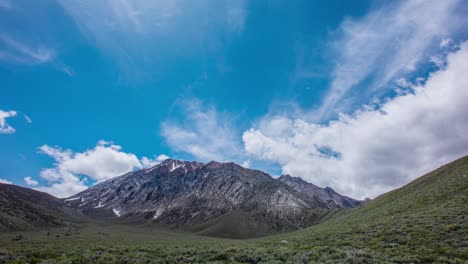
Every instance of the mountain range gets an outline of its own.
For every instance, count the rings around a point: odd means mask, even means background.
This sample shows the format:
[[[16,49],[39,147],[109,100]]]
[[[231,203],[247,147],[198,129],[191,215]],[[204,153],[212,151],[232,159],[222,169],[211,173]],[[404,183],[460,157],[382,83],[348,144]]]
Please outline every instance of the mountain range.
[[[31,210],[26,207],[23,211],[36,216],[30,221],[40,227],[47,223],[54,225],[72,219],[83,221],[87,219],[110,220],[122,223],[145,224],[157,224],[194,232],[205,235],[241,238],[265,235],[281,231],[290,231],[306,227],[318,223],[326,212],[341,208],[352,208],[358,206],[363,202],[338,194],[330,188],[321,188],[296,177],[284,175],[276,179],[261,171],[245,168],[232,162],[224,163],[213,161],[206,163],[184,161],[168,159],[153,167],[130,172],[95,185],[84,191],[65,199],[58,199],[49,195],[17,187],[2,185],[1,189],[17,189],[24,193],[29,192],[42,198],[33,201],[47,201]],[[3,205],[15,207],[15,203],[32,204],[27,198],[34,195],[24,195],[20,197],[2,192],[2,199],[13,200]],[[28,215],[9,208],[10,216],[1,215],[0,224],[6,228],[20,229],[30,227],[30,225],[9,226],[8,217]],[[44,208],[49,208],[49,215]]]
[[[340,195],[329,188],[320,188],[299,178],[285,175],[275,179],[260,171],[247,169],[232,163],[203,163],[168,160],[154,167],[129,173],[98,184],[81,193],[65,199],[59,199],[45,193],[13,185],[0,184],[0,263],[61,263],[65,261],[72,263],[305,263],[466,263],[467,258],[468,156],[445,165],[401,187],[368,201],[362,202]],[[297,231],[246,240],[216,238],[247,238],[300,228],[308,225],[313,225]]]

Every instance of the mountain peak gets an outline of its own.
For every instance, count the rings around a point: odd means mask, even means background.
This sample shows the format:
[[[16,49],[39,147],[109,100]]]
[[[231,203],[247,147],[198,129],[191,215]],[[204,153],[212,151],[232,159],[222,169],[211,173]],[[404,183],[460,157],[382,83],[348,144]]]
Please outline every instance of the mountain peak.
[[[317,221],[317,212],[331,208],[346,207],[353,207],[339,201],[343,198],[337,194],[331,198],[326,192],[312,184],[308,183],[297,177],[285,175],[277,179],[262,171],[245,168],[233,162],[223,162],[212,161],[206,164],[193,161],[184,161],[172,159],[168,159],[149,169],[132,172],[94,186],[83,192],[73,196],[74,202],[69,205],[91,212],[106,210],[106,215],[118,218],[138,218],[169,225],[191,227],[222,216],[228,214],[238,212],[252,221],[252,226],[260,225],[264,227],[263,233],[267,233],[273,230],[292,230],[306,226]],[[310,196],[302,194],[293,187],[306,185],[306,188],[315,188],[326,194],[311,199]],[[330,198],[336,201],[329,205]]]
[[[144,170],[143,169],[144,173],[149,173],[155,171],[155,170],[160,171],[161,169],[167,172],[172,172],[182,168],[186,174],[188,170],[189,171],[194,169],[204,164],[199,162],[193,161],[187,161],[172,159],[169,158],[154,166]]]

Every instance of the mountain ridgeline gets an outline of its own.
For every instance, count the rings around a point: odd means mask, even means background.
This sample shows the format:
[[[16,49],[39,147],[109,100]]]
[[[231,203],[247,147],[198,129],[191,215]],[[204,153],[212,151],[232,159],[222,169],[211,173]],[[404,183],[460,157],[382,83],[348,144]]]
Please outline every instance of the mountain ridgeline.
[[[118,218],[118,221],[129,223],[156,223],[192,231],[207,235],[231,237],[246,237],[264,235],[280,231],[288,231],[306,227],[319,222],[321,214],[330,210],[340,208],[349,208],[358,206],[361,202],[338,194],[329,188],[321,188],[297,178],[286,176],[275,179],[261,171],[244,168],[234,163],[221,163],[213,161],[208,163],[190,162],[168,159],[153,167],[129,173],[98,184],[84,191],[64,200],[70,207],[74,207],[90,217],[105,218]]]
[[[150,263],[232,263],[409,263],[466,263],[468,257],[466,249],[468,200],[468,155],[441,167],[399,188],[349,210],[342,207],[358,205],[359,201],[339,195],[330,188],[321,188],[297,178],[285,175],[275,179],[260,171],[243,168],[235,164],[211,162],[207,164],[168,160],[152,168],[129,173],[99,184],[83,192],[66,199],[58,199],[48,194],[8,184],[0,184],[0,260],[34,263],[38,261],[37,256],[52,263],[63,262],[64,258],[70,262],[103,263],[127,263],[130,255],[135,262]],[[259,236],[310,225],[314,225],[298,231],[245,241],[220,240],[212,237],[243,238]],[[169,230],[168,225],[178,230]]]

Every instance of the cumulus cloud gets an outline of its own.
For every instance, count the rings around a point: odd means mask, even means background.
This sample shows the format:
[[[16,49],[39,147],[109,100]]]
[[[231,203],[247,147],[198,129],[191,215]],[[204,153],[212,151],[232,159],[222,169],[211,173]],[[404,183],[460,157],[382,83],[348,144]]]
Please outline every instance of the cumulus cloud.
[[[25,177],[24,180],[27,185],[32,186],[36,186],[40,183],[39,182],[35,180],[28,176],[29,177]]]
[[[13,110],[7,111],[0,110],[0,134],[10,134],[15,132],[15,129],[9,125],[6,121],[6,119],[12,117],[16,116],[16,111],[11,111]]]
[[[63,151],[58,148],[54,148],[46,145],[40,146],[40,151],[54,158],[58,162],[60,163],[61,168],[76,174],[80,174],[87,175],[97,181],[103,181],[115,176],[132,170],[133,168],[140,167],[140,163],[137,157],[133,154],[126,153],[121,151],[121,147],[110,142],[100,140],[94,149],[88,150],[82,153],[73,153],[70,151]]]
[[[111,142],[100,140],[94,148],[86,150],[83,152],[74,152],[71,150],[63,150],[58,147],[53,147],[46,145],[39,147],[40,152],[49,156],[55,160],[54,167],[44,169],[40,172],[40,176],[49,182],[49,186],[42,186],[37,188],[38,190],[45,191],[57,196],[62,197],[70,196],[87,188],[86,180],[90,179],[97,182],[101,182],[120,175],[138,168],[142,168],[155,165],[168,156],[161,155],[153,159],[145,157],[139,159],[135,154],[123,152],[121,146],[115,144]]]
[[[250,168],[251,162],[250,160],[247,160],[241,163],[242,168],[243,167],[246,168]]]
[[[141,163],[141,167],[143,168],[147,168],[152,167],[169,158],[167,155],[162,154],[152,159],[151,159],[147,157],[142,157],[140,161]]]
[[[375,93],[383,88],[388,87],[387,84],[402,74],[413,71],[419,62],[439,44],[444,48],[452,42],[445,36],[451,36],[460,30],[468,22],[465,15],[454,12],[464,2],[458,0],[436,1],[415,0],[413,1],[393,1],[361,18],[348,18],[341,25],[337,33],[337,39],[332,45],[336,58],[336,65],[332,73],[333,77],[329,90],[321,105],[315,114],[315,119],[327,119],[335,112],[347,111],[347,106],[352,105],[351,90],[357,86],[365,82],[366,88],[359,93],[362,99],[363,93]],[[440,63],[437,59],[434,63]]]
[[[7,180],[3,179],[0,178],[0,183],[8,184],[12,184],[12,182]]]
[[[378,105],[368,105],[350,115],[342,114],[338,119],[325,124],[317,124],[298,119],[279,117],[269,117],[261,122],[257,128],[253,128],[242,134],[246,151],[259,158],[279,163],[282,167],[283,172],[302,177],[313,183],[324,186],[330,186],[345,194],[359,198],[372,197],[402,185],[441,165],[468,153],[468,106],[466,102],[468,98],[468,42],[460,46],[459,50],[448,55],[446,66],[431,74],[424,84],[414,85],[409,92],[401,94]]]
[[[215,160],[221,161],[234,160],[240,156],[241,147],[236,130],[232,125],[232,118],[229,114],[220,112],[212,105],[204,105],[199,99],[193,99],[180,102],[181,107],[184,118],[177,122],[173,121],[167,121],[162,124],[162,134],[169,146],[176,150],[188,153],[200,160],[206,161]]]

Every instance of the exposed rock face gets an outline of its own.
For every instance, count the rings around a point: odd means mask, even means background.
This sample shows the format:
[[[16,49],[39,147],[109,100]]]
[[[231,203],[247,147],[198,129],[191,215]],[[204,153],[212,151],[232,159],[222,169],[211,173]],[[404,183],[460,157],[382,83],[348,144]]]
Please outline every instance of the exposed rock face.
[[[266,230],[291,230],[310,225],[316,220],[319,213],[330,208],[350,205],[347,199],[338,200],[339,195],[332,191],[323,191],[330,194],[326,198],[335,198],[338,202],[332,206],[328,200],[324,201],[297,190],[263,172],[244,168],[234,163],[220,163],[212,161],[206,164],[168,159],[151,168],[125,174],[94,186],[65,200],[71,206],[85,210],[100,209],[108,209],[114,212],[115,217],[128,218],[142,217],[148,220],[177,227],[195,226],[213,219],[227,219],[220,217],[236,209],[236,217],[248,215],[249,219],[254,219],[255,225],[261,222],[261,227]]]
[[[286,184],[294,189],[299,192],[311,198],[316,200],[321,201],[330,209],[346,207],[347,208],[351,208],[359,206],[363,202],[358,200],[341,195],[336,192],[330,187],[322,188],[315,185],[311,183],[307,182],[302,179],[298,177],[293,177],[289,175],[282,175],[278,180]]]

